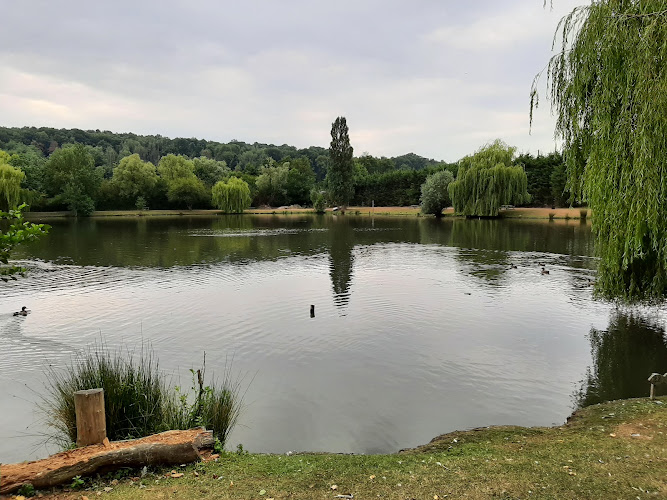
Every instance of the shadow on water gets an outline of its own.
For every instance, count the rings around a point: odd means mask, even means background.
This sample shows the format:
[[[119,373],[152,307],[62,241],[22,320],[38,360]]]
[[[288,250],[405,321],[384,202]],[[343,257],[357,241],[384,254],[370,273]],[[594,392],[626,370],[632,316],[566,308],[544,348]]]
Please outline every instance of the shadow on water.
[[[612,315],[607,330],[591,329],[589,336],[593,361],[593,365],[589,369],[580,389],[574,395],[576,406],[580,408],[610,400],[648,396],[650,386],[647,380],[652,372],[667,373],[667,340],[665,336],[665,328],[653,320],[644,317],[639,313],[616,310]],[[664,389],[658,389],[658,394],[664,393]]]

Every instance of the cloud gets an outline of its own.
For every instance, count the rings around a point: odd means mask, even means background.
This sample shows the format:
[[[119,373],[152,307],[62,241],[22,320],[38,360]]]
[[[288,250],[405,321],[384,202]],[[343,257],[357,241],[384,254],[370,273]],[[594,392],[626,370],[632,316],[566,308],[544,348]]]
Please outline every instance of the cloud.
[[[396,0],[343,0],[335,4],[298,0],[279,2],[260,0],[231,4],[208,1],[166,1],[159,4],[122,0],[112,3],[64,0],[59,3],[25,0],[5,12],[4,28],[0,33],[0,104],[3,110],[3,126],[48,125],[203,138],[225,141],[233,139],[300,146],[328,146],[330,125],[337,115],[347,116],[355,151],[390,156],[411,152],[452,162],[498,136],[522,150],[553,149],[553,121],[546,107],[537,111],[532,135],[528,134],[528,95],[532,77],[548,61],[555,22],[574,0],[557,1],[558,12],[542,9],[540,0],[462,3],[422,0],[409,3]]]

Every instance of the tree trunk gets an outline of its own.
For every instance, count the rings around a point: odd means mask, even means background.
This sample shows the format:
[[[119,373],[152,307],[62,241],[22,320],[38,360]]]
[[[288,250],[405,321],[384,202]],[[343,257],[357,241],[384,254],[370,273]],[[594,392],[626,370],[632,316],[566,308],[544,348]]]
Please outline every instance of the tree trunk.
[[[4,465],[0,465],[0,494],[4,495],[17,491],[24,483],[30,483],[38,490],[62,484],[69,481],[76,476],[87,476],[100,471],[109,471],[124,467],[142,467],[146,465],[164,465],[188,463],[207,458],[213,449],[215,441],[211,432],[199,427],[185,431],[169,431],[139,439],[90,446],[60,453],[45,459],[32,462]]]

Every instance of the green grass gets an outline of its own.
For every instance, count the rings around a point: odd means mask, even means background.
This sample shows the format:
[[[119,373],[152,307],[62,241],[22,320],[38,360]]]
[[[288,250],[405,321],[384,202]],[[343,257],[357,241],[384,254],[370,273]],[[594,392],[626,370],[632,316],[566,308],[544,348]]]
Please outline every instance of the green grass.
[[[625,400],[597,405],[581,411],[566,425],[550,428],[495,427],[445,435],[422,447],[392,455],[356,455],[310,454],[281,455],[224,453],[217,461],[176,468],[185,475],[179,478],[166,478],[171,469],[155,470],[141,479],[136,471],[120,481],[88,481],[84,491],[76,494],[59,491],[59,498],[80,498],[81,493],[91,498],[105,488],[114,488],[103,496],[118,499],[208,498],[215,499],[331,499],[340,494],[353,494],[355,499],[387,498],[392,499],[488,499],[606,499],[665,498],[667,494],[667,409],[667,397],[657,402],[645,400]]]
[[[192,387],[188,390],[171,386],[163,373],[152,350],[143,346],[138,356],[128,350],[109,351],[106,346],[96,344],[74,357],[64,369],[50,368],[47,374],[47,390],[40,407],[53,431],[51,439],[65,448],[70,448],[76,440],[76,421],[74,403],[74,393],[79,390],[104,388],[104,395],[107,436],[110,440],[117,440],[137,438],[172,429],[187,429],[202,425],[212,430],[223,446],[229,433],[236,423],[240,413],[242,396],[240,382],[232,380],[231,365],[226,367],[222,381],[216,380],[205,386],[205,359],[201,370],[191,370],[193,377]]]

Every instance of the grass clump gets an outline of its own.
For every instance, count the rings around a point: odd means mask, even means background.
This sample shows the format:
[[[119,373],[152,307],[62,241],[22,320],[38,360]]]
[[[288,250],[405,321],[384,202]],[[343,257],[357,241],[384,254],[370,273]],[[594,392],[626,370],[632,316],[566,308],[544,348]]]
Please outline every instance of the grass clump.
[[[204,386],[205,359],[202,369],[190,372],[197,374],[198,389],[194,384],[188,392],[177,386],[172,386],[160,370],[158,361],[151,349],[142,349],[138,356],[127,350],[110,351],[104,346],[96,345],[78,354],[64,370],[49,369],[47,391],[40,405],[55,433],[50,438],[65,448],[71,447],[76,441],[76,420],[74,402],[74,392],[81,390],[100,388],[104,389],[105,410],[107,437],[111,440],[133,439],[172,429],[187,429],[197,426],[203,426],[212,430],[223,446],[240,414],[242,396],[240,392],[240,383],[232,380],[229,368],[225,370],[224,379]]]

